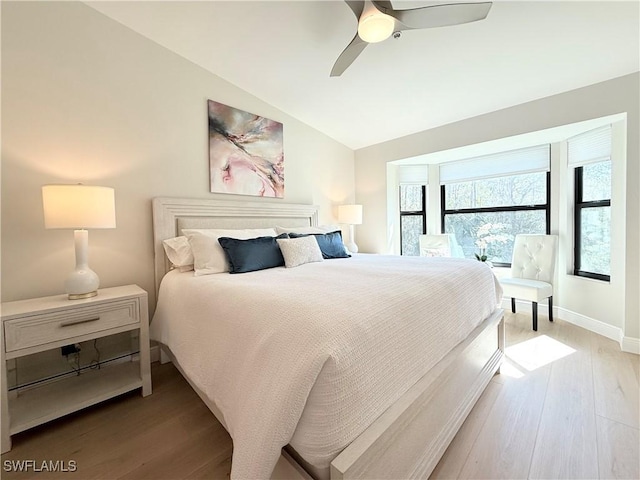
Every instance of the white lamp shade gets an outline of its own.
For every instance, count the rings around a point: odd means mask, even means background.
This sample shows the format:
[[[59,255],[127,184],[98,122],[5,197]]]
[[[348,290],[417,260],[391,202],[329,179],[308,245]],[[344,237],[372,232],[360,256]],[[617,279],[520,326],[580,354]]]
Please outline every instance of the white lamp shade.
[[[56,228],[60,229],[71,228],[75,229],[92,228],[116,228],[114,189],[109,187],[78,185],[46,185],[42,187],[45,228],[50,229]]]
[[[363,210],[362,205],[352,204],[354,205],[342,205],[338,207],[338,218],[340,223],[353,225],[357,225],[362,224],[362,220],[363,216],[362,214]]]
[[[362,40],[368,43],[375,43],[380,42],[390,37],[394,30],[395,26],[395,22],[394,18],[379,11],[376,11],[368,15],[363,16],[359,21],[358,28],[358,34]]]

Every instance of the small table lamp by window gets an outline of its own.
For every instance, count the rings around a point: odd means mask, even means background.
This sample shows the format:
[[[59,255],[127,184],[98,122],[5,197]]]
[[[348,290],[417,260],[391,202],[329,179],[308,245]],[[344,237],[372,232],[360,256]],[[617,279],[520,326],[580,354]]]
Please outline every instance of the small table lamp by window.
[[[114,188],[80,185],[46,185],[42,187],[45,228],[50,229],[74,229],[76,265],[75,269],[67,278],[65,282],[65,289],[71,299],[78,299],[87,298],[97,295],[99,280],[97,274],[90,269],[88,263],[88,232],[85,228],[116,228],[115,211]]]
[[[348,224],[350,228],[350,236],[349,241],[346,245],[350,252],[355,253],[359,252],[355,240],[354,225],[358,225],[362,224],[362,205],[357,205],[342,205],[338,207],[338,217],[339,223]]]

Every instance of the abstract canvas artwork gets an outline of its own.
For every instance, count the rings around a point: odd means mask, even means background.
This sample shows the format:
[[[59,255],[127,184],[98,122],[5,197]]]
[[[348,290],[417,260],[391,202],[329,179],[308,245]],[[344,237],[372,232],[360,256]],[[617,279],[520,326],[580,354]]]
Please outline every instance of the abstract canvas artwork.
[[[208,100],[210,183],[210,192],[283,198],[284,192],[283,124],[269,119],[213,101]]]

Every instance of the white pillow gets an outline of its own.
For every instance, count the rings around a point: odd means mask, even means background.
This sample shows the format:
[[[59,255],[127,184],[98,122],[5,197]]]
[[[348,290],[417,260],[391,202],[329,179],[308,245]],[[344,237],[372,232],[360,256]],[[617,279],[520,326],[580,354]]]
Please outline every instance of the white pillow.
[[[276,226],[276,230],[278,234],[286,233],[307,234],[320,234],[329,233],[341,230],[340,226],[336,225],[322,225],[320,226],[291,227],[286,227]]]
[[[313,236],[302,237],[286,239],[276,239],[284,258],[286,268],[292,268],[303,264],[315,262],[322,262],[323,258],[322,253],[316,240]]]
[[[193,270],[194,258],[192,252],[191,246],[186,236],[180,236],[172,238],[163,241],[163,247],[168,258],[174,267],[178,268],[181,272]]]
[[[228,261],[224,252],[218,241],[219,237],[228,237],[238,239],[247,239],[266,236],[276,236],[276,231],[272,228],[265,229],[183,229],[182,233],[187,237],[192,249],[194,260],[194,267],[196,276],[218,273],[229,272],[229,266]]]

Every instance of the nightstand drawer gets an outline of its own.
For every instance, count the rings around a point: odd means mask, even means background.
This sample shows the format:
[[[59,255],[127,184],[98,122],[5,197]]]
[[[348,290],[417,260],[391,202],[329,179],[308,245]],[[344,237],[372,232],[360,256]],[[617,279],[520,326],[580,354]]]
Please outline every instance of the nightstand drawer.
[[[112,302],[102,305],[74,306],[69,309],[23,317],[19,319],[4,321],[6,351],[9,352],[81,336],[131,324],[138,324],[140,320],[138,303],[137,298],[118,302]]]

